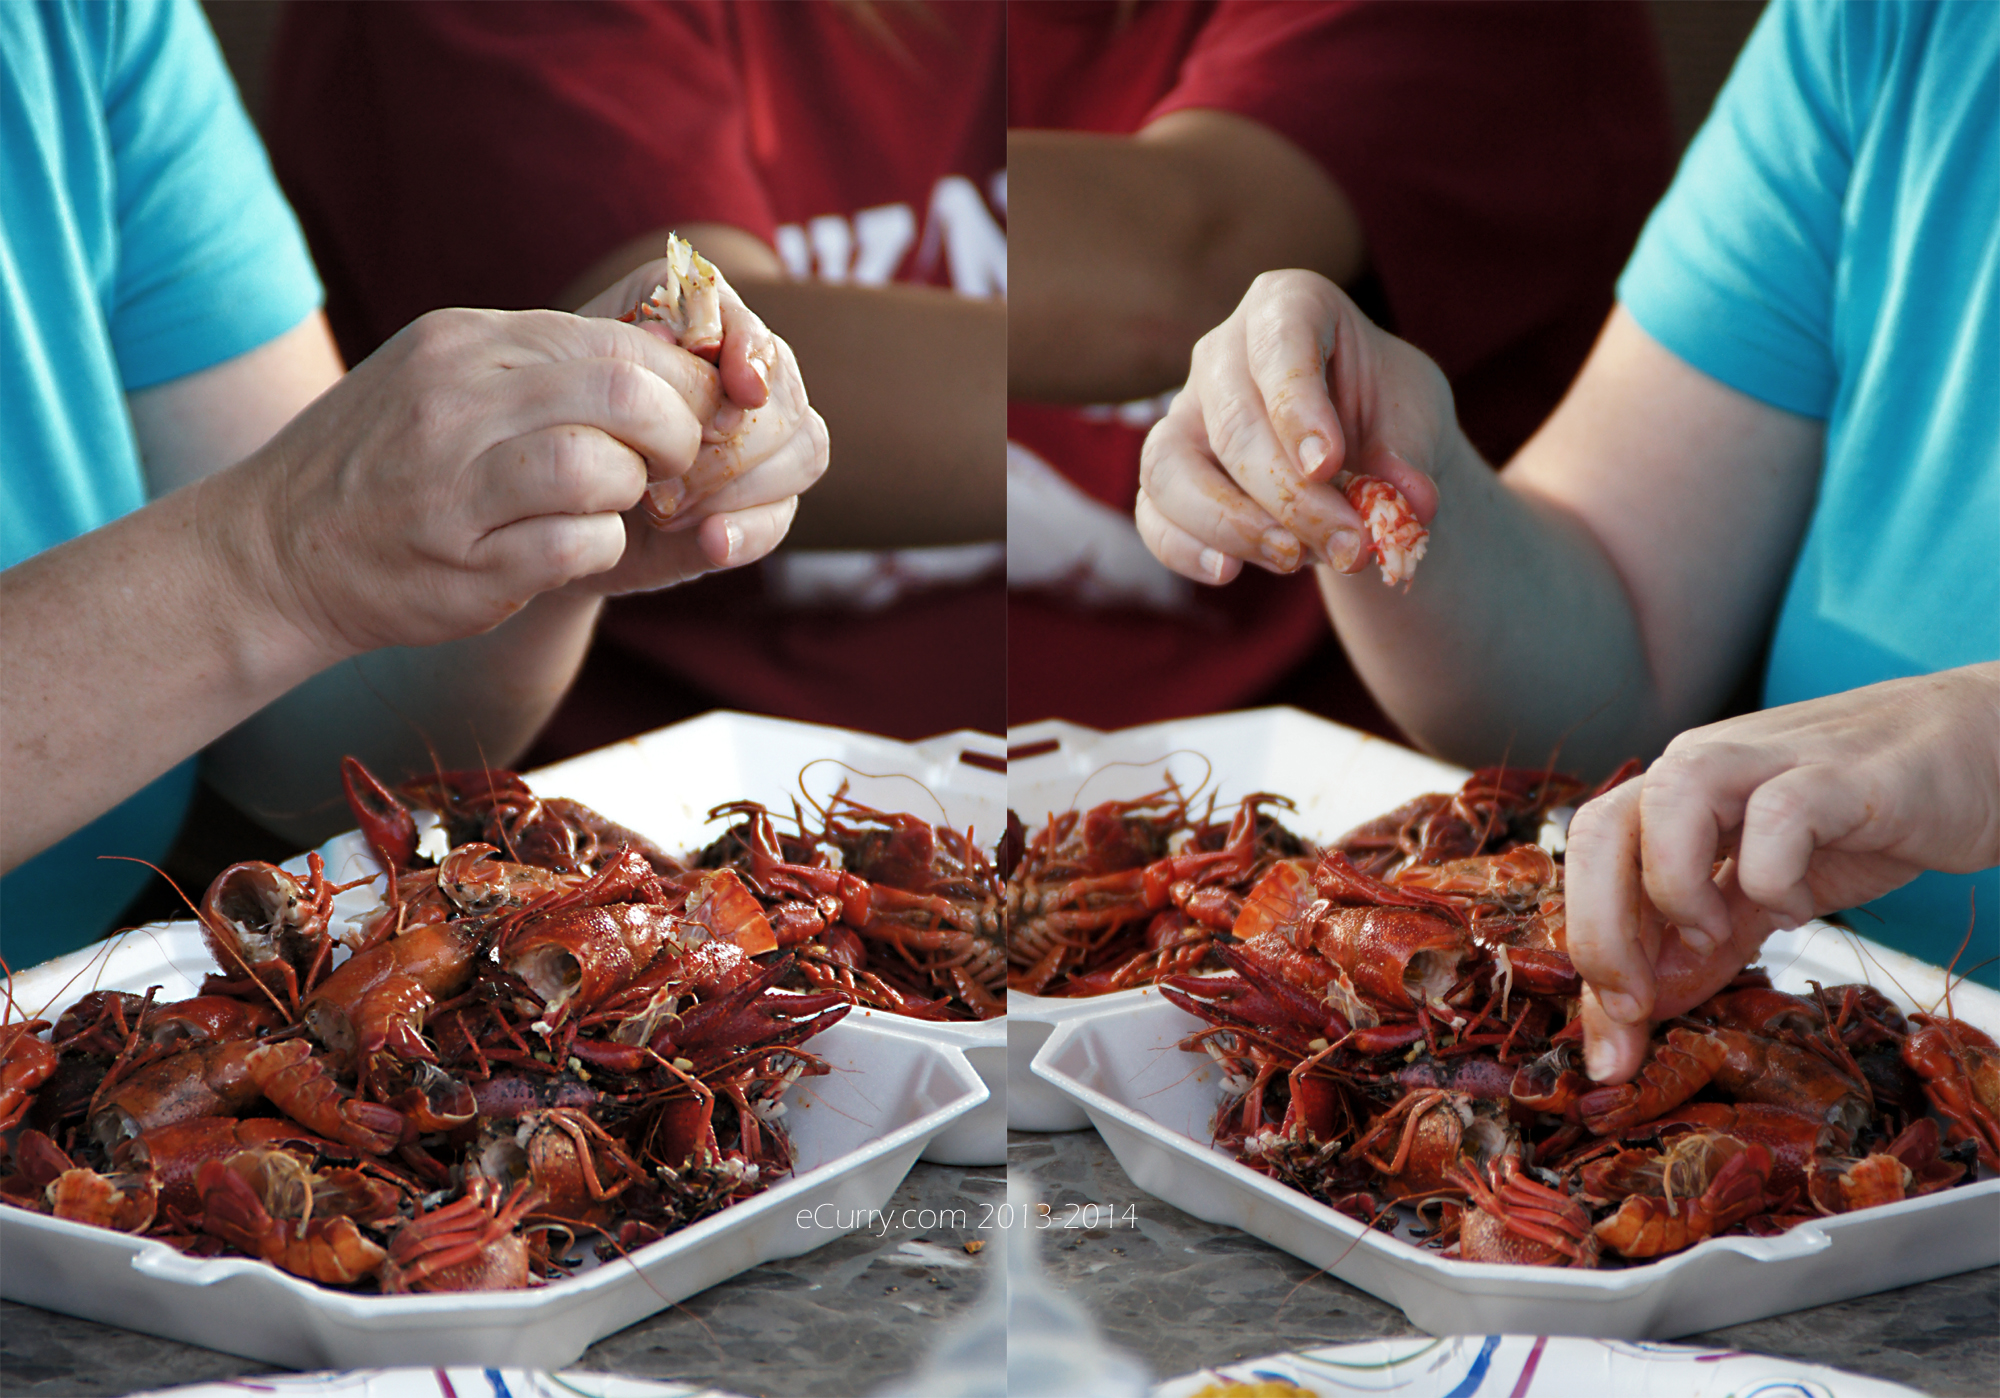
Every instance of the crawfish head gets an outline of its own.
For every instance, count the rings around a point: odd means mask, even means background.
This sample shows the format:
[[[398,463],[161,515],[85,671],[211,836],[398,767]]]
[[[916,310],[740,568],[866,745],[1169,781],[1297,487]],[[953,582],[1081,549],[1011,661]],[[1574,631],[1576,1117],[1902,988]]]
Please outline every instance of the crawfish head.
[[[226,975],[248,974],[263,980],[272,973],[291,988],[327,948],[332,889],[319,874],[304,881],[273,864],[253,860],[226,868],[211,884],[198,911],[205,941]]]

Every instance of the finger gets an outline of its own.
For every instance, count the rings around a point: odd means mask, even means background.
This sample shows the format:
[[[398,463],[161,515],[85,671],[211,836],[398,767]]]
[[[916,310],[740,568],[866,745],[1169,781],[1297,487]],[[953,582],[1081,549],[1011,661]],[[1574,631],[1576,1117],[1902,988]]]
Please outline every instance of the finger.
[[[771,383],[778,370],[779,358],[775,336],[718,273],[723,339],[719,368],[723,389],[731,400],[743,408],[762,407],[769,397]]]
[[[1386,446],[1373,446],[1365,454],[1365,459],[1357,469],[1358,474],[1380,477],[1395,486],[1409,504],[1418,521],[1428,527],[1434,519],[1439,505],[1436,485],[1432,477]]]
[[[525,365],[498,377],[491,387],[505,398],[491,410],[497,439],[520,437],[571,423],[597,429],[627,445],[645,461],[648,478],[680,477],[692,467],[702,446],[703,427],[688,398],[669,382],[631,359],[607,357]],[[692,358],[669,346],[659,347],[687,361]],[[633,330],[635,339],[650,342],[651,337]]]
[[[631,313],[635,307],[649,298],[655,288],[668,278],[668,261],[663,255],[634,266],[614,283],[597,293],[576,310],[576,314],[583,317],[616,319]]]
[[[1609,1085],[1628,1081],[1643,1066],[1649,1051],[1651,1032],[1647,1022],[1627,1023],[1607,1015],[1592,986],[1586,985],[1579,1009],[1584,1035],[1584,1055],[1586,1072],[1596,1082]]]
[[[1231,479],[1272,519],[1320,557],[1344,570],[1358,565],[1362,549],[1361,521],[1342,493],[1331,486],[1306,481],[1273,430],[1261,392],[1242,362],[1225,356],[1214,357],[1201,379],[1198,400],[1208,452]]]
[[[1314,274],[1294,271],[1263,274],[1245,297],[1242,332],[1247,369],[1264,403],[1277,441],[1306,480],[1329,483],[1345,466],[1347,438],[1327,389],[1327,368],[1341,319],[1339,301],[1326,295],[1327,284]]]
[[[820,415],[809,409],[793,433],[750,469],[728,479],[724,484],[698,501],[699,512],[705,516],[755,508],[795,496],[811,487],[825,471],[828,462],[829,439]],[[706,464],[699,458],[689,480],[699,483],[706,473]]]
[[[1167,520],[1153,507],[1149,497],[1141,493],[1135,505],[1135,523],[1143,542],[1163,564],[1194,581],[1210,585],[1226,584],[1239,575],[1242,567],[1241,560],[1214,548]]]
[[[1788,769],[1758,786],[1745,803],[1735,877],[1743,895],[1776,917],[1778,926],[1797,927],[1820,912],[1806,876],[1817,849],[1845,838],[1867,823],[1870,814],[1867,790],[1851,776],[1820,765]]]
[[[812,457],[823,469],[827,453],[827,436],[823,420],[800,399],[796,404],[767,403],[764,407],[741,413],[726,432],[712,431],[681,480],[684,493],[680,511],[718,495],[732,482],[748,475],[803,434],[812,449]],[[721,426],[736,410],[727,406],[717,415],[716,426]]]
[[[1727,905],[1714,881],[1714,867],[1724,853],[1724,835],[1740,826],[1749,792],[1771,772],[1771,759],[1744,745],[1697,739],[1688,743],[1677,739],[1643,777],[1641,854],[1647,894],[1662,914],[1681,929],[1682,938],[1699,954],[1726,943],[1732,932]]]
[[[1639,790],[1648,778],[1640,777],[1580,807],[1570,824],[1565,861],[1566,947],[1572,962],[1593,993],[1593,1000],[1609,1022],[1643,1026],[1656,998],[1653,965],[1658,945],[1640,906],[1643,895],[1638,864],[1641,836]]]
[[[1654,966],[1656,995],[1651,1017],[1656,1022],[1690,1011],[1727,987],[1741,969],[1756,959],[1769,923],[1756,909],[1748,908],[1748,915],[1737,918],[1737,933],[1731,940],[1707,952],[1695,951],[1674,926],[1664,928]]]
[[[1149,433],[1142,449],[1140,502],[1154,511],[1158,519],[1197,544],[1197,554],[1204,549],[1233,560],[1250,559],[1279,574],[1295,571],[1305,559],[1303,544],[1238,488],[1209,456],[1191,411],[1177,415],[1172,411]],[[1228,581],[1202,564],[1195,573],[1177,569],[1202,582]]]
[[[794,496],[779,501],[729,513],[710,516],[702,522],[696,534],[702,552],[716,568],[732,568],[756,561],[766,556],[782,542],[796,513],[799,500]]]
[[[485,534],[474,546],[467,558],[468,567],[491,575],[493,587],[509,595],[515,609],[540,593],[584,577],[608,571],[618,564],[626,548],[626,529],[623,517],[612,512],[583,515],[547,514],[517,520]]]
[[[487,531],[515,521],[545,514],[618,514],[636,505],[646,485],[646,461],[622,442],[594,428],[565,424],[497,443],[473,462],[475,523]]]
[[[704,550],[697,532],[664,533],[637,515],[627,515],[626,520],[627,538],[626,550],[615,586],[607,588],[606,595],[622,595],[635,592],[656,591],[696,579],[716,570]]]
[[[724,400],[716,367],[674,344],[670,334],[653,333],[646,327],[603,318],[548,311],[488,313],[503,318],[503,342],[495,346],[494,356],[503,368],[602,359],[618,360],[639,366],[673,389],[698,421],[708,421]]]

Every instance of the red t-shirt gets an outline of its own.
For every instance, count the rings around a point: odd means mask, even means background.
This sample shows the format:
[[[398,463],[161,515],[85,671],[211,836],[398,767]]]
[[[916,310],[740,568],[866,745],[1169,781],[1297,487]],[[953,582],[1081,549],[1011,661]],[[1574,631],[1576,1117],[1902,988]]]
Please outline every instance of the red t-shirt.
[[[1004,10],[996,3],[894,5],[667,3],[435,3],[288,5],[274,51],[267,138],[327,283],[329,319],[352,362],[426,310],[448,305],[542,307],[599,257],[651,229],[700,222],[731,223],[772,243],[794,277],[932,283],[983,296],[1004,290]],[[997,573],[971,584],[935,585],[873,610],[782,601],[755,567],[609,605],[585,673],[544,737],[537,760],[580,750],[719,704],[914,738],[960,727],[1004,727],[1004,595]]]
[[[1126,134],[1182,108],[1220,109],[1261,122],[1319,161],[1359,213],[1371,261],[1354,295],[1377,321],[1430,354],[1448,375],[1467,434],[1498,465],[1548,416],[1577,370],[1611,306],[1613,280],[1671,173],[1673,143],[1667,99],[1649,15],[1637,4],[1270,3],[1163,0],[1135,5],[1034,1],[1009,4],[1008,112],[1010,125]],[[1183,588],[1142,605],[1079,606],[1094,581],[1072,569],[1058,586],[1014,591],[1009,598],[1009,718],[1016,723],[1057,715],[1104,728],[1255,703],[1328,637],[1322,606],[1310,577],[1277,578],[1249,568],[1222,590]],[[1009,437],[1111,510],[1130,513],[1148,412],[1075,410],[1018,402],[1009,407]],[[1313,694],[1288,690],[1277,696],[1366,724],[1373,706],[1343,685],[1344,666],[1321,659]]]

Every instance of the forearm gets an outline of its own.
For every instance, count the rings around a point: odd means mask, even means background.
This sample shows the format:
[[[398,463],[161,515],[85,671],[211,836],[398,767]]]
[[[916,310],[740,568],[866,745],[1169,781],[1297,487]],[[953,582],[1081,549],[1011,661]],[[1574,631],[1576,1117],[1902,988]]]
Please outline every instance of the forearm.
[[[352,825],[340,789],[339,760],[353,754],[385,777],[398,778],[434,770],[513,765],[551,715],[582,662],[601,603],[593,597],[548,592],[486,634],[424,648],[392,648],[369,652],[334,666],[269,705],[207,747],[202,775],[243,811],[306,847]]]
[[[1318,568],[1320,589],[1343,645],[1379,703],[1421,747],[1462,765],[1560,763],[1567,770],[1601,775],[1629,756],[1655,753],[1675,731],[1649,667],[1640,629],[1624,585],[1587,526],[1528,488],[1509,487],[1454,430],[1455,449],[1438,463],[1438,513],[1432,522],[1430,547],[1407,594],[1384,586],[1372,567],[1349,576]]]
[[[998,539],[1004,532],[1008,306],[926,287],[832,285],[764,277],[736,281],[743,298],[794,350],[814,405],[826,422],[832,450],[828,472],[802,500],[789,539],[804,547],[882,548],[937,545]]]
[[[1254,122],[1216,111],[1175,112],[1132,137],[1023,129],[1009,135],[1009,390],[1015,397],[1052,402],[1112,402],[1158,394],[1182,382],[1195,340],[1228,315],[1258,273],[1276,267],[1303,267],[1342,283],[1362,269],[1364,249],[1358,217],[1331,179],[1301,150]]]
[[[338,659],[290,624],[257,582],[259,571],[230,512],[238,501],[225,477],[180,491],[0,574],[0,740],[7,819],[0,827],[0,872],[11,869],[183,760],[287,690]]]
[[[1630,756],[1649,758],[1684,729],[1711,721],[1760,651],[1810,515],[1823,444],[1823,425],[1771,407],[1708,378],[1651,340],[1622,309],[1614,313],[1581,375],[1555,414],[1497,478],[1478,461],[1454,426],[1438,480],[1439,513],[1432,544],[1408,597],[1394,595],[1363,577],[1335,578],[1326,585],[1336,623],[1362,652],[1361,671],[1389,709],[1421,741],[1460,761],[1551,760],[1580,771],[1604,771]]]

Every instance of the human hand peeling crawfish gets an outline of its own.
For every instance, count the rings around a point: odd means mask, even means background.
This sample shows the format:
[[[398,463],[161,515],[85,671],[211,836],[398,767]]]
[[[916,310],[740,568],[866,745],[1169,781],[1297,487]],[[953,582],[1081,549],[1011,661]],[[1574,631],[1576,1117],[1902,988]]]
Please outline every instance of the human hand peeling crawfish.
[[[1768,1236],[1804,1222],[1951,1188],[2000,1167],[2000,1048],[1943,1004],[1908,1016],[1872,985],[1813,986],[1811,994],[1787,994],[1739,962],[1642,1036],[1642,1058],[1630,1083],[1592,1082],[1579,1067],[1581,991],[1566,859],[1535,842],[1549,811],[1636,788],[1633,762],[1595,789],[1559,773],[1488,767],[1455,792],[1425,794],[1318,847],[1275,821],[1291,804],[1267,792],[1245,798],[1229,821],[1195,815],[1178,789],[1057,815],[1030,836],[1007,884],[1013,986],[1036,995],[1091,996],[1145,984],[1203,1022],[1180,1046],[1209,1060],[1220,1081],[1212,1139],[1248,1167],[1374,1227],[1411,1208],[1427,1222],[1418,1244],[1464,1261],[1596,1268],[1664,1256],[1726,1233]]]
[[[678,474],[650,474],[636,517],[651,528],[628,528],[627,558],[617,568],[582,585],[607,594],[667,585],[688,567],[684,549],[672,549],[651,535],[694,531],[710,567],[734,567],[761,557],[783,539],[801,493],[825,470],[828,452],[826,428],[809,404],[793,353],[739,298],[716,268],[679,236],[670,236],[665,257],[638,268],[580,308],[580,315],[609,317],[641,328],[703,361],[702,385],[689,404],[701,426],[701,444],[690,466]]]
[[[1374,559],[1386,584],[1408,588],[1425,553],[1439,496],[1427,471],[1450,448],[1455,426],[1450,391],[1437,367],[1417,350],[1374,327],[1336,286],[1313,273],[1289,271],[1260,276],[1232,315],[1197,343],[1186,386],[1145,442],[1135,517],[1141,536],[1161,562],[1196,581],[1218,585],[1234,579],[1245,561],[1285,574],[1310,561],[1352,574]]]

